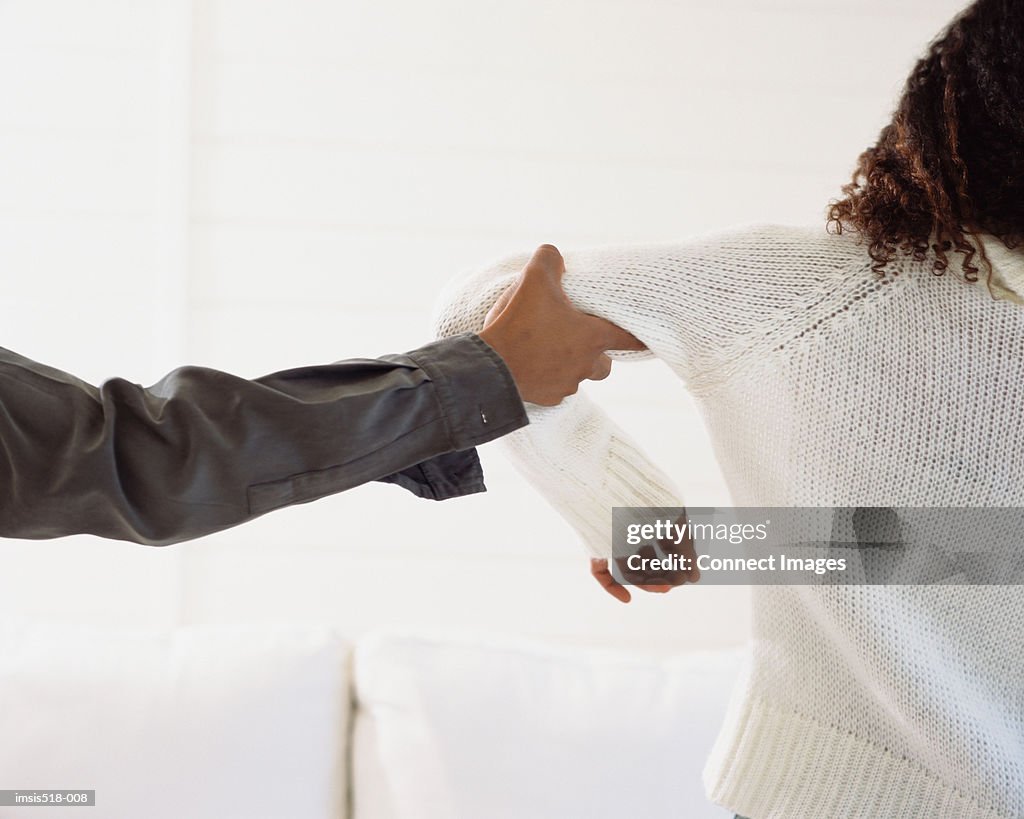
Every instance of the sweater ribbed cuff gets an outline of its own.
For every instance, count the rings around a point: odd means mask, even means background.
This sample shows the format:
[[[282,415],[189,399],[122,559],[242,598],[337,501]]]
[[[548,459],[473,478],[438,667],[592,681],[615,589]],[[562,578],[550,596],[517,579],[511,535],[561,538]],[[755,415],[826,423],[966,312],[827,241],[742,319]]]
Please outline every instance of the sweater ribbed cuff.
[[[556,507],[579,534],[587,551],[594,558],[613,558],[612,530],[613,508],[618,507],[683,507],[683,503],[671,480],[647,460],[635,444],[608,423],[606,417],[581,394],[556,407],[530,407],[532,423],[529,429],[509,436],[504,443],[514,464],[527,480],[546,489],[546,499]],[[591,468],[578,470],[578,448],[584,449],[591,460]]]
[[[588,551],[592,557],[612,559],[613,555],[613,511],[616,507],[641,508],[675,508],[684,506],[679,494],[665,484],[652,480],[650,475],[642,471],[643,457],[632,446],[620,440],[614,440],[609,448],[600,501],[595,498],[589,509],[580,508],[570,513]],[[645,523],[650,521],[648,516],[638,512],[636,522]]]

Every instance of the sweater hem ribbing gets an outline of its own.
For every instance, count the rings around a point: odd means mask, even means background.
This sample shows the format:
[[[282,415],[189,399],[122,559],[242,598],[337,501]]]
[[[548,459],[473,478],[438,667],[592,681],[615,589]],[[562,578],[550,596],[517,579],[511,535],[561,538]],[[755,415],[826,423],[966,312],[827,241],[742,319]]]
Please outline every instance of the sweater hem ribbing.
[[[1011,815],[985,806],[940,781],[936,775],[908,759],[902,758],[853,734],[821,724],[803,715],[782,711],[755,697],[746,699],[727,720],[703,772],[705,790],[710,800],[751,819],[807,819],[826,816],[838,819],[917,819],[1012,819]],[[836,778],[835,771],[845,772],[847,776]]]

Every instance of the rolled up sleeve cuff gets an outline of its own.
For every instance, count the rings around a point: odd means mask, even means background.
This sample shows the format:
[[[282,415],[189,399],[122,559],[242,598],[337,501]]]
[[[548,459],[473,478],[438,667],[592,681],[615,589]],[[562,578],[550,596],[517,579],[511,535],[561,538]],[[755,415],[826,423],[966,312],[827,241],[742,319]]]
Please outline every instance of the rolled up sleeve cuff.
[[[441,455],[381,479],[382,482],[396,484],[421,498],[440,501],[486,491],[482,469],[476,448]]]
[[[453,450],[457,451],[469,449],[504,435],[528,424],[526,410],[510,372],[500,356],[476,334],[468,333],[426,345],[406,354],[429,376],[433,384],[445,418]]]

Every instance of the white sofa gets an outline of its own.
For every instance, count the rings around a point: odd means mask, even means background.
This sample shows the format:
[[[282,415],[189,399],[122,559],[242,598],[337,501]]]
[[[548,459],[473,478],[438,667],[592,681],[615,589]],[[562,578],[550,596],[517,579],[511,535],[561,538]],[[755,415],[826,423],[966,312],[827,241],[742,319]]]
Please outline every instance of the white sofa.
[[[331,629],[306,626],[198,626],[159,632],[8,624],[0,624],[0,789],[95,789],[96,808],[0,807],[2,818],[92,817],[106,819],[256,819],[557,819],[617,817],[728,817],[732,815],[704,800],[699,770],[716,731],[741,660],[741,651],[701,652],[665,658],[574,648],[484,635],[377,632],[350,644]]]

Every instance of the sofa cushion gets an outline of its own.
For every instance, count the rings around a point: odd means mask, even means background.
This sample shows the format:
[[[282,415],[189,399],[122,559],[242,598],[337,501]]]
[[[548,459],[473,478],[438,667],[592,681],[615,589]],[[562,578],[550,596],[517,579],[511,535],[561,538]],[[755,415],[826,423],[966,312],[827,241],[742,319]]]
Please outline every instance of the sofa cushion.
[[[358,642],[355,663],[357,705],[353,781],[355,819],[555,819],[620,817],[732,817],[705,799],[700,772],[720,724],[743,653],[739,650],[691,653],[665,658],[485,638],[379,633]]]
[[[265,817],[342,819],[346,807],[345,747],[349,715],[348,646],[329,630],[304,627],[190,627],[167,631],[103,630],[82,627],[7,625],[0,629],[0,789],[96,789],[96,808],[81,811],[110,819]],[[66,817],[68,808],[5,808],[4,817]]]

